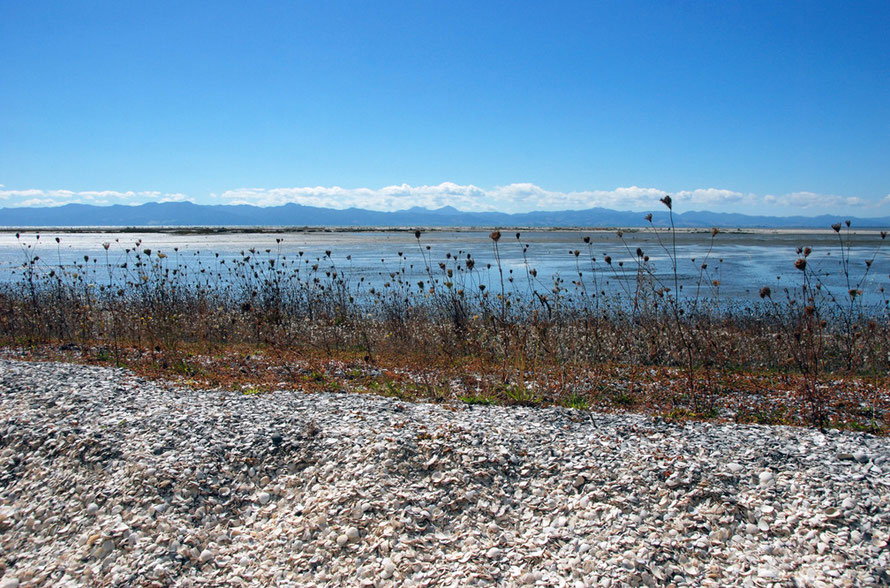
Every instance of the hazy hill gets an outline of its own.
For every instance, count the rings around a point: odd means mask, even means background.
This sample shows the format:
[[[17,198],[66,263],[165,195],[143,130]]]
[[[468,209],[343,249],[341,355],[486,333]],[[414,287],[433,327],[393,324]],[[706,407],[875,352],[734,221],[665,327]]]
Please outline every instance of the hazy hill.
[[[394,212],[383,212],[354,208],[340,210],[291,204],[272,207],[262,207],[247,205],[199,205],[187,202],[174,203],[151,203],[135,206],[118,205],[98,206],[79,204],[40,208],[0,208],[0,226],[13,227],[57,226],[367,226],[447,226],[612,227],[646,226],[645,213],[596,208],[581,210],[545,211],[511,214],[495,212],[463,212],[449,206],[433,210],[418,207]],[[816,217],[797,216],[787,217],[760,216],[702,211],[691,211],[674,216],[677,227],[802,228],[827,228],[842,217],[824,215]],[[856,227],[890,228],[890,217],[874,218],[850,218]],[[652,213],[655,226],[668,226],[669,219],[666,211],[658,210]]]

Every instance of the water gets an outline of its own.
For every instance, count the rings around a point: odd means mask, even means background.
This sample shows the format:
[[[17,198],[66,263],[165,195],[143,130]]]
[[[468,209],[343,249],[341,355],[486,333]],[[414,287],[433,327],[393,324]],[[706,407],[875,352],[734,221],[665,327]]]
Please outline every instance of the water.
[[[413,231],[272,231],[203,233],[173,230],[166,232],[70,232],[13,233],[0,231],[0,282],[21,279],[22,265],[37,256],[36,268],[42,273],[61,270],[86,272],[95,283],[109,280],[108,266],[119,272],[123,262],[133,271],[136,253],[150,248],[156,261],[158,252],[164,252],[163,267],[220,269],[224,259],[229,269],[247,257],[264,265],[272,258],[279,268],[302,268],[302,276],[310,275],[312,266],[318,266],[317,272],[336,271],[353,286],[379,287],[400,275],[408,285],[430,280],[426,266],[440,283],[448,279],[438,263],[459,272],[463,285],[501,291],[496,252],[500,257],[506,288],[520,295],[532,291],[547,292],[559,278],[562,288],[620,294],[634,291],[638,277],[637,247],[648,257],[646,276],[654,286],[675,289],[672,259],[674,250],[670,232],[625,230],[621,239],[614,231],[522,231],[518,240],[515,231],[504,231],[496,250],[488,231],[427,231],[417,240]],[[784,288],[799,289],[804,275],[794,267],[798,248],[811,247],[807,268],[814,270],[825,291],[847,301],[849,288],[861,289],[866,304],[884,304],[881,288],[890,289],[890,245],[875,232],[841,233],[852,245],[842,248],[834,231],[814,232],[766,231],[722,231],[713,240],[710,231],[678,231],[676,235],[677,278],[684,296],[700,295],[721,300],[757,300],[762,287],[770,286],[774,297],[782,295]],[[468,252],[476,263],[472,272],[465,272]],[[844,259],[848,260],[849,283],[844,274]],[[866,260],[873,262],[866,272]]]

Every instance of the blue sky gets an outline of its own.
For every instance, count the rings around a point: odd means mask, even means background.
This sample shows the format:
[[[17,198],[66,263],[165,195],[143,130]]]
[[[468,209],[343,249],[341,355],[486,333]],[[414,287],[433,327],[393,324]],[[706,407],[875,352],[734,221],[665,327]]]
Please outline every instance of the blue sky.
[[[265,205],[287,202],[389,209],[450,204],[463,209],[526,210],[601,206],[639,210],[654,208],[661,194],[673,194],[678,208],[770,213],[890,215],[890,2],[375,2],[52,2],[5,0],[0,5],[0,206],[45,205],[78,201],[104,204],[186,199],[202,203],[248,202]]]

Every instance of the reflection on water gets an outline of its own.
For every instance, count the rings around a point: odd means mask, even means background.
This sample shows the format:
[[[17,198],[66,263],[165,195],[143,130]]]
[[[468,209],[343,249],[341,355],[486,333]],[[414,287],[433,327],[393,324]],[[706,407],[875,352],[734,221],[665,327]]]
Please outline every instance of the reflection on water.
[[[593,231],[540,231],[504,232],[497,246],[506,288],[520,295],[532,289],[548,291],[559,278],[563,288],[620,293],[636,286],[640,261],[647,258],[645,276],[656,287],[674,288],[673,258],[676,254],[678,281],[685,296],[698,295],[737,300],[756,299],[761,288],[769,285],[775,294],[786,288],[800,288],[803,275],[794,268],[798,248],[810,247],[809,268],[815,270],[824,288],[841,299],[851,287],[863,290],[867,304],[882,303],[881,287],[890,287],[890,247],[876,232],[842,232],[844,248],[835,232],[739,231],[720,232],[712,239],[710,232],[677,232],[675,244],[669,231],[624,231],[620,238],[615,232]],[[281,268],[303,268],[303,277],[314,271],[337,271],[352,284],[381,285],[399,274],[409,284],[432,277],[441,283],[448,279],[440,263],[455,270],[459,265],[469,283],[499,290],[500,280],[494,246],[487,231],[428,231],[416,239],[413,231],[277,232],[196,234],[171,232],[121,233],[72,233],[45,231],[39,234],[0,233],[0,281],[17,280],[23,264],[37,257],[36,268],[43,273],[80,264],[98,282],[109,279],[106,262],[118,272],[124,262],[132,272],[135,253],[147,249],[167,255],[160,262],[167,268],[182,266],[191,270],[229,267],[246,256],[266,264],[271,259]],[[472,271],[466,272],[468,253],[474,261]]]

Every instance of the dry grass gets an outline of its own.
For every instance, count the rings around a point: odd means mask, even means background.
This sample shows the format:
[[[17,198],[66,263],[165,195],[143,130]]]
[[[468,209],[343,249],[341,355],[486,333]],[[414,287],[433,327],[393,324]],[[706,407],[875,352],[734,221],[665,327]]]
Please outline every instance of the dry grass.
[[[617,244],[627,248],[635,262],[621,265],[574,250],[579,279],[544,283],[528,264],[525,276],[507,275],[500,266],[500,249],[509,245],[498,230],[490,236],[496,267],[480,269],[470,253],[434,260],[419,231],[416,236],[425,279],[410,280],[408,255],[401,252],[377,287],[349,274],[348,257],[286,258],[277,250],[247,251],[236,260],[219,260],[208,266],[137,246],[125,249],[124,264],[88,257],[72,267],[41,261],[37,242],[21,241],[25,260],[17,280],[0,285],[0,341],[9,354],[125,365],[148,376],[178,379],[197,386],[240,387],[252,393],[278,388],[361,391],[432,401],[568,406],[582,409],[639,411],[670,417],[843,427],[885,433],[890,429],[888,382],[890,327],[885,296],[881,307],[865,307],[862,289],[874,257],[858,273],[850,264],[850,233],[837,228],[848,292],[831,293],[803,249],[789,265],[791,287],[782,292],[762,291],[762,300],[741,306],[720,300],[718,282],[709,280],[706,255],[693,295],[681,296],[672,230],[661,244],[673,264],[673,277],[665,283],[655,274],[644,251],[632,252],[619,231]],[[608,295],[596,283],[612,277],[623,291]],[[516,246],[528,249],[517,232]]]

